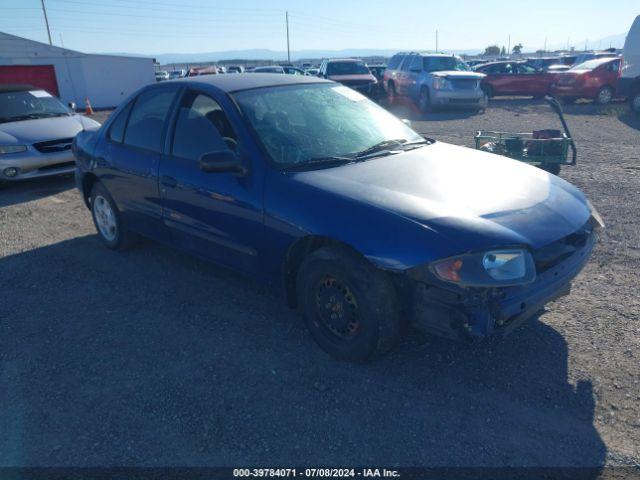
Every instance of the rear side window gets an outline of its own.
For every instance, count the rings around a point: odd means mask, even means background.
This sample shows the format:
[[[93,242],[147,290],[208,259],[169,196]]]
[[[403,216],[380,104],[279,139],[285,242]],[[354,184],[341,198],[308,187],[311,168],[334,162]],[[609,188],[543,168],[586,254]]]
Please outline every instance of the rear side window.
[[[389,69],[397,69],[399,66],[404,56],[402,55],[394,55],[390,60],[387,67]]]
[[[406,55],[401,65],[400,69],[403,71],[408,71],[409,69],[409,67],[412,61],[415,56],[411,55]]]
[[[126,129],[124,137],[124,143],[131,146],[137,147],[156,152],[161,152],[162,148],[161,144],[163,127],[170,107],[175,95],[175,90],[155,89],[143,93],[137,97],[132,109]]]
[[[114,141],[119,143],[123,143],[125,129],[130,110],[131,110],[132,102],[131,102],[123,109],[122,109],[118,115],[114,120],[109,130],[109,138]]]

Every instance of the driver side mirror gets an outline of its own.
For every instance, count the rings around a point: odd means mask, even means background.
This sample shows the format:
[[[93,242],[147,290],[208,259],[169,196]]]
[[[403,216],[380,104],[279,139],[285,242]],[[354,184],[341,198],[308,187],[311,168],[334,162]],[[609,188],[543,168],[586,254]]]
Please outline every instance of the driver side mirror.
[[[201,156],[199,162],[199,166],[202,171],[208,173],[234,173],[239,175],[243,175],[246,173],[246,169],[242,163],[241,158],[234,152],[230,150],[221,150],[207,153]]]

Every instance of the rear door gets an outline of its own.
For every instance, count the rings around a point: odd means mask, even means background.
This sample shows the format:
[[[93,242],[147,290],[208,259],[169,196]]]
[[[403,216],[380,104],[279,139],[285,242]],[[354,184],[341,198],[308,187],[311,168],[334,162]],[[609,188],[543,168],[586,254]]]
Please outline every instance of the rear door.
[[[263,171],[256,164],[250,168],[248,161],[246,174],[204,172],[200,169],[199,160],[203,154],[225,150],[232,150],[245,159],[243,144],[248,142],[247,138],[242,138],[233,127],[230,118],[234,118],[234,124],[239,124],[239,117],[230,104],[223,108],[226,99],[190,86],[182,95],[172,121],[172,130],[166,142],[167,151],[161,162],[159,171],[164,223],[168,228],[174,241],[182,248],[222,264],[254,274],[260,272],[257,267],[259,244],[263,238],[263,209],[262,205]]]
[[[517,76],[514,80],[516,84],[516,89],[518,93],[525,95],[531,95],[538,96],[547,94],[551,83],[551,74],[537,69],[531,65],[522,63],[516,65],[517,71]]]
[[[408,93],[410,82],[410,67],[413,60],[417,55],[412,54],[405,56],[400,66],[398,74],[396,78],[396,91],[398,95],[408,95]]]
[[[105,144],[102,151],[107,159],[108,171],[101,173],[101,180],[110,192],[129,227],[135,231],[155,238],[161,234],[161,222],[162,212],[159,196],[158,171],[166,129],[166,122],[180,87],[176,85],[166,84],[161,87],[150,88],[142,92],[121,111],[107,132]]]

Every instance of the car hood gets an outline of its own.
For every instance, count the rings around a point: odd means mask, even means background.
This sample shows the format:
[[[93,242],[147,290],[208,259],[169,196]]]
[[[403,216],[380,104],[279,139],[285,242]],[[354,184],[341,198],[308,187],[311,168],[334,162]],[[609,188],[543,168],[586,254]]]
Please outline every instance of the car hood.
[[[79,132],[83,130],[94,130],[100,127],[99,123],[91,119],[78,115],[70,115],[72,116],[57,117],[27,120],[13,122],[9,122],[0,124],[0,142],[15,143],[21,144],[23,143],[30,144],[43,141],[74,137]]]
[[[456,79],[483,79],[486,75],[482,73],[475,72],[453,71],[438,71],[436,72],[431,72],[431,74],[435,76]]]
[[[410,151],[334,168],[296,173],[295,180],[345,198],[368,204],[392,212],[441,234],[455,245],[452,249],[460,252],[500,245],[527,245],[535,249],[553,242],[576,231],[587,222],[591,214],[586,198],[577,188],[558,177],[539,169],[508,158],[467,148],[437,142],[430,145]]]

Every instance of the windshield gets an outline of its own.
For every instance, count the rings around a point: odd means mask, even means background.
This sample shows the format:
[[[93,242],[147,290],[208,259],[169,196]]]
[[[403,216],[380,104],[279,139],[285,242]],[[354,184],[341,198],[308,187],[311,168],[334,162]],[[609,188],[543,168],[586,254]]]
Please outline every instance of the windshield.
[[[34,90],[30,91],[21,91],[0,93],[0,122],[3,122],[67,115],[71,114],[70,110],[55,97],[43,90]]]
[[[445,71],[470,71],[470,69],[466,63],[455,57],[423,57],[423,69],[428,72]]]
[[[605,59],[592,59],[576,65],[569,70],[592,70],[596,68],[610,60],[609,57]]]
[[[284,167],[320,159],[348,159],[386,141],[397,141],[397,145],[413,142],[424,142],[423,138],[394,116],[360,94],[344,86],[331,84],[306,84],[248,90],[235,94],[235,98],[272,159],[279,166]]]
[[[327,66],[327,75],[345,75],[364,74],[368,74],[370,73],[367,67],[363,63],[357,62],[330,62]]]

